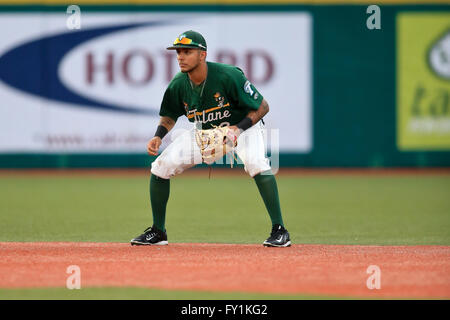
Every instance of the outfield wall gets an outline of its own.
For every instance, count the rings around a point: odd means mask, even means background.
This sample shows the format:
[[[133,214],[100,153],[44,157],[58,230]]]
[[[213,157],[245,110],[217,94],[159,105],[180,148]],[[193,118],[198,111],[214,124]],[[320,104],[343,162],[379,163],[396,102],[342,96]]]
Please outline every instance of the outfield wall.
[[[0,168],[138,167],[148,166],[153,159],[145,154],[146,141],[153,135],[158,119],[159,104],[165,87],[177,68],[175,59],[164,50],[177,34],[190,28],[200,30],[207,38],[209,60],[238,64],[270,103],[271,110],[266,119],[268,134],[279,135],[280,166],[323,167],[429,167],[450,166],[450,4],[388,5],[381,1],[378,18],[365,4],[330,5],[321,2],[289,1],[285,4],[259,3],[238,5],[231,1],[225,3],[208,1],[194,5],[179,2],[169,6],[156,1],[141,2],[137,5],[86,5],[81,1],[80,29],[68,29],[76,25],[66,6],[55,0],[44,6],[36,2],[26,5],[0,4]],[[190,124],[181,118],[176,128],[189,128]],[[381,29],[369,29],[372,25]]]

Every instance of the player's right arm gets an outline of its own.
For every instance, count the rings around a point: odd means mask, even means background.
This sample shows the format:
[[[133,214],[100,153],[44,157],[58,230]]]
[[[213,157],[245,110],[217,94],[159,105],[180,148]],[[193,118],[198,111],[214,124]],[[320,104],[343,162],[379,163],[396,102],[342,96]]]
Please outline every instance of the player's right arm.
[[[171,118],[167,116],[161,116],[159,124],[156,132],[154,137],[148,142],[147,147],[147,151],[149,155],[157,155],[162,142],[162,137],[170,131],[175,125],[176,121]]]
[[[149,155],[157,155],[160,146],[162,142],[162,138],[175,126],[176,119],[185,113],[184,106],[180,93],[180,88],[184,85],[183,75],[181,72],[175,76],[169,84],[164,94],[159,114],[160,116],[160,121],[154,137],[147,143],[147,151]]]

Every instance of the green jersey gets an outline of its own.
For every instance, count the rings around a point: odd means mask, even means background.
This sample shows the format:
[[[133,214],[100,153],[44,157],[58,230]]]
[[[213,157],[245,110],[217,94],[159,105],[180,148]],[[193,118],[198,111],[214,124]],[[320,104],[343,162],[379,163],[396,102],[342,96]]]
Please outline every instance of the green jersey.
[[[234,66],[219,63],[207,62],[208,70],[206,80],[201,84],[196,86],[191,82],[187,73],[180,72],[173,78],[165,92],[161,106],[159,116],[167,116],[175,120],[182,115],[186,115],[191,122],[197,121],[202,123],[202,129],[209,129],[214,126],[227,125],[235,125],[245,118],[250,111],[258,109],[263,99],[262,95],[255,88],[247,79],[242,70]]]

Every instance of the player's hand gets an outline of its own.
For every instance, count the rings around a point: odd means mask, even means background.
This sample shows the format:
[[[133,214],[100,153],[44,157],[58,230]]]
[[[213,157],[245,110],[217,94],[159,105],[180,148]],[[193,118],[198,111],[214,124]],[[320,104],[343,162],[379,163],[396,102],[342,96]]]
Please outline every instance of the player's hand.
[[[237,141],[237,139],[241,133],[243,131],[236,126],[229,126],[230,131],[227,137],[228,140],[233,142],[233,145],[236,145]]]
[[[155,136],[148,142],[147,147],[147,151],[149,155],[157,155],[158,153],[159,148],[162,142],[161,138],[157,136]]]
[[[229,128],[233,130],[233,132],[236,137],[236,138],[240,136],[239,135],[244,131],[240,129],[236,126],[234,125],[229,127]]]

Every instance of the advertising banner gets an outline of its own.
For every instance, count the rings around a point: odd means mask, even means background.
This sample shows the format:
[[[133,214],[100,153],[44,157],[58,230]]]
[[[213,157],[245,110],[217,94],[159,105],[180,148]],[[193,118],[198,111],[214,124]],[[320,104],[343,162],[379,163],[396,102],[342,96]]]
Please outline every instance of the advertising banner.
[[[418,151],[422,150],[439,151],[450,150],[450,17],[450,13],[419,13],[400,13],[397,18],[397,133],[398,137],[397,142],[398,148],[403,151]]]
[[[270,111],[265,120],[267,130],[278,130],[280,152],[309,153],[312,147],[312,17],[303,11],[290,14],[264,13],[191,13],[81,13],[78,26],[67,13],[5,13],[0,16],[0,153],[24,152],[45,153],[146,153],[146,142],[152,137],[158,124],[160,103],[168,83],[179,70],[174,52],[166,49],[180,33],[191,29],[204,34],[208,47],[207,60],[232,64],[240,67],[269,103]],[[191,128],[192,124],[184,117],[180,117],[175,128]],[[170,142],[170,136],[165,141]]]

